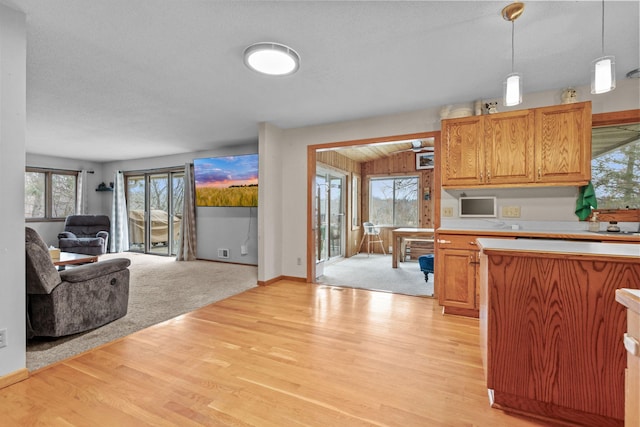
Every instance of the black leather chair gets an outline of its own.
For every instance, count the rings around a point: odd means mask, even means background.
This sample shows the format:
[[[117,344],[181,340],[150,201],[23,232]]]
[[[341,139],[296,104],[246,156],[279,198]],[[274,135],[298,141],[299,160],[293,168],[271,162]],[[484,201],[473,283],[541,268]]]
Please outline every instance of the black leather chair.
[[[110,218],[106,215],[71,215],[66,218],[64,231],[58,234],[59,246],[60,250],[64,252],[68,252],[93,255],[99,255],[107,253],[110,228]]]
[[[117,258],[79,266],[59,272],[53,264],[47,246],[35,230],[26,226],[25,235],[26,264],[27,322],[27,337],[39,336],[56,337],[78,333],[98,327],[124,316],[127,312],[129,294],[130,260],[126,258]]]

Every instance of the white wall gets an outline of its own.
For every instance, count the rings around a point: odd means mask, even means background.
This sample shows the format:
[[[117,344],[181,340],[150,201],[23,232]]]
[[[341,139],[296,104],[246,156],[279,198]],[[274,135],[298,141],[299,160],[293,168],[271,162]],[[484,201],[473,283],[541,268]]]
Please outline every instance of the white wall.
[[[259,246],[258,253],[258,281],[264,281],[283,275],[282,263],[283,241],[283,230],[289,228],[289,224],[284,228],[282,197],[283,169],[295,166],[283,162],[283,151],[286,147],[277,143],[283,139],[282,132],[277,127],[261,122],[259,129],[259,201],[258,242]],[[277,142],[271,145],[271,141]]]
[[[26,42],[25,15],[0,4],[0,181],[3,185],[2,193],[3,201],[0,207],[0,267],[2,274],[2,282],[0,286],[0,329],[6,329],[7,346],[0,349],[0,377],[22,369],[26,367],[25,348],[26,335],[25,324],[25,253],[23,249],[24,235],[24,182],[25,148],[26,92]]]
[[[258,263],[258,237],[257,218],[259,209],[254,208],[196,207],[197,238],[197,257],[203,259],[254,265]],[[109,182],[114,181],[116,171],[140,171],[178,167],[184,168],[185,163],[192,163],[195,158],[257,153],[257,146],[256,142],[231,147],[183,154],[113,162],[103,164],[102,169],[101,181]],[[105,214],[111,215],[112,198],[105,195],[104,210]],[[229,249],[230,258],[226,259],[218,257],[218,248]],[[248,251],[247,255],[242,255],[240,251],[241,247],[246,241]],[[260,181],[259,189],[263,186]]]
[[[277,260],[259,257],[259,263],[272,264],[263,266],[264,276],[260,280],[268,280],[279,275],[306,277],[306,214],[307,146],[317,144],[440,130],[440,107],[399,114],[317,126],[283,130],[260,134],[260,146],[268,147],[282,157],[282,171],[267,169],[263,181],[271,183],[282,173],[281,188],[263,188],[270,194],[275,191],[282,196],[282,205],[279,212],[269,213],[281,217],[284,226],[282,232],[282,266],[277,266]],[[526,218],[535,221],[551,221],[571,219],[575,206],[576,188],[563,188],[541,190],[535,189],[522,189],[517,192],[501,190],[500,195],[505,203],[518,204]],[[640,108],[640,83],[637,79],[618,81],[616,91],[601,95],[590,95],[590,87],[577,87],[579,101],[592,100],[592,113],[599,113]],[[562,89],[534,94],[525,94],[523,104],[516,107],[499,109],[503,111],[540,107],[559,104]],[[443,192],[444,206],[448,206],[453,195]],[[302,265],[296,265],[299,257],[303,260]],[[469,100],[468,106],[473,107],[473,100]]]

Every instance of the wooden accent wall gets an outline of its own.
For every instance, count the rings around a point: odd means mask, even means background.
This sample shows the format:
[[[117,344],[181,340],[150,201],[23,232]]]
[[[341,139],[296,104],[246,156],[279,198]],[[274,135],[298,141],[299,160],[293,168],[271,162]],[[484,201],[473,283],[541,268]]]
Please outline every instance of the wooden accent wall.
[[[346,173],[353,173],[360,174],[360,165],[359,163],[348,158],[335,151],[320,151],[316,153],[316,158],[317,162],[323,163],[323,164],[334,168]]]
[[[346,175],[345,190],[343,196],[347,202],[347,207],[344,218],[346,222],[345,247],[345,257],[349,257],[357,253],[358,249],[356,242],[360,243],[361,233],[361,226],[353,227],[351,223],[352,213],[351,199],[353,192],[352,184],[353,182],[353,174],[361,176],[361,164],[348,158],[335,151],[320,151],[316,153],[316,161],[329,169],[334,169]],[[360,199],[362,200],[362,190],[358,193],[361,195]],[[359,183],[362,185],[362,178]],[[361,214],[362,219],[362,210],[360,210]]]
[[[362,222],[369,220],[369,207],[366,201],[369,200],[369,180],[371,177],[394,176],[420,176],[419,196],[422,201],[419,208],[419,227],[430,228],[434,228],[434,205],[433,200],[434,196],[434,169],[416,170],[416,153],[410,151],[395,154],[386,158],[363,163],[362,166],[362,210]],[[384,247],[387,248],[392,244],[391,229],[385,228],[381,230],[381,235],[384,241]],[[425,193],[428,189],[429,199],[425,201]],[[376,252],[380,252],[380,249],[378,245]]]

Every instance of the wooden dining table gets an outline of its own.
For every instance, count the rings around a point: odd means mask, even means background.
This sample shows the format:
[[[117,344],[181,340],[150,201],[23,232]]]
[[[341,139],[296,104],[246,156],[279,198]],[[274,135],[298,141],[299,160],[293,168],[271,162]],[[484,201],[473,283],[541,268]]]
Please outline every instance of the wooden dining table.
[[[398,268],[398,263],[404,255],[402,248],[404,248],[403,241],[406,239],[412,239],[424,241],[433,241],[435,230],[432,228],[399,228],[392,230],[392,268]]]

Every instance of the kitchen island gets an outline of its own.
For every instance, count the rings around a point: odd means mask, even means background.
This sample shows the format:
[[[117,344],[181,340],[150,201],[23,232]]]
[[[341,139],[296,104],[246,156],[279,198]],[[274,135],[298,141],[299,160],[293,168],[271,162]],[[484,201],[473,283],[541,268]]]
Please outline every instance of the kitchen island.
[[[553,239],[558,241],[569,240],[620,243],[631,243],[640,244],[640,236],[635,233],[623,233],[591,232],[584,230],[554,227],[539,222],[534,224],[526,224],[526,228],[511,229],[483,228],[462,228],[441,227],[436,231],[435,254],[435,290],[440,304],[443,308],[443,313],[475,317],[479,317],[479,292],[480,288],[479,261],[479,250],[475,241],[479,238],[523,239]],[[558,242],[553,242],[550,247],[554,246]],[[579,224],[571,224],[575,227]]]
[[[555,240],[523,239],[514,240],[482,238],[477,240],[480,251],[480,320],[483,361],[492,407],[545,419],[590,426],[622,426],[624,422],[624,374],[626,363],[626,352],[621,338],[626,330],[626,314],[623,307],[615,302],[615,291],[619,288],[640,289],[640,246],[636,244],[584,242]]]

